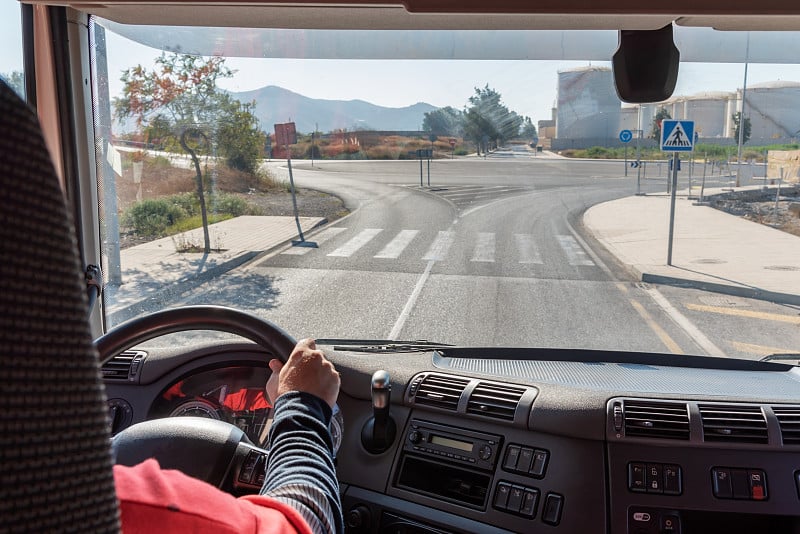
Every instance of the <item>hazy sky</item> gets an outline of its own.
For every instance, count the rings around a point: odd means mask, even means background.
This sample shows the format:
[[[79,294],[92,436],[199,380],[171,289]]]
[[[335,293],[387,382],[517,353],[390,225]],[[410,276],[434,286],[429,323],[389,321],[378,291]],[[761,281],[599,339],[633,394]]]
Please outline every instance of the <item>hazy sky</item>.
[[[463,107],[476,88],[488,84],[502,95],[504,103],[511,109],[536,121],[548,118],[557,96],[557,70],[585,65],[589,62],[565,61],[374,60],[299,60],[230,58],[226,63],[237,72],[234,78],[221,82],[223,88],[235,91],[251,90],[267,85],[277,85],[309,97],[341,100],[362,99],[382,106],[399,107],[425,102],[438,106]],[[705,91],[731,91],[743,85],[743,64],[716,64],[682,63],[675,95],[685,95]],[[19,7],[16,1],[0,1],[0,74],[22,69]],[[160,52],[107,32],[112,97],[120,91],[119,73],[125,68],[140,63],[148,65]],[[749,64],[748,84],[777,80],[800,80],[800,65]]]

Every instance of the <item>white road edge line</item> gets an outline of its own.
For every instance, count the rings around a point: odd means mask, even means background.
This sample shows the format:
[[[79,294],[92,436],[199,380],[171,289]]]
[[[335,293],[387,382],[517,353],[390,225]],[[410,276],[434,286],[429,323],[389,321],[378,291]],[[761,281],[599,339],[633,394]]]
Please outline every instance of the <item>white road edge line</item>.
[[[687,317],[682,314],[656,289],[651,287],[643,288],[647,295],[651,297],[656,303],[693,341],[710,355],[718,357],[726,357],[727,355],[701,332]],[[613,280],[618,282],[618,280],[609,268],[578,234],[567,220],[566,223],[570,232],[583,247],[586,252],[592,257],[597,265]]]
[[[701,332],[687,317],[682,314],[656,289],[652,287],[648,287],[643,289],[662,309],[667,314],[704,350],[711,356],[720,357],[728,356]]]
[[[432,260],[427,263],[428,264],[418,280],[411,294],[388,336],[388,340],[395,340],[397,339],[413,309],[420,294],[426,282],[430,275],[432,268],[436,262]]]

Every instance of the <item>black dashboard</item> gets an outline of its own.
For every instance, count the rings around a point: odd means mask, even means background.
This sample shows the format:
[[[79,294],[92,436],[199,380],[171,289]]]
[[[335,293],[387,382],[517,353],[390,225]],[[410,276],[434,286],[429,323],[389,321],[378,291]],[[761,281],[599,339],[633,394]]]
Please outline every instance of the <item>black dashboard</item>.
[[[325,350],[343,377],[338,404],[345,423],[337,465],[348,532],[407,533],[440,532],[800,532],[800,373],[792,366],[743,361],[647,354],[533,349],[458,349],[417,353],[379,354],[333,351]],[[113,432],[145,419],[186,414],[218,417],[243,428],[255,444],[262,435],[271,410],[263,395],[268,355],[256,345],[240,343],[206,344],[191,348],[163,347],[127,352],[104,366]],[[362,442],[362,429],[373,414],[370,393],[371,374],[381,368],[391,375],[391,415],[398,432],[385,453],[367,452]]]

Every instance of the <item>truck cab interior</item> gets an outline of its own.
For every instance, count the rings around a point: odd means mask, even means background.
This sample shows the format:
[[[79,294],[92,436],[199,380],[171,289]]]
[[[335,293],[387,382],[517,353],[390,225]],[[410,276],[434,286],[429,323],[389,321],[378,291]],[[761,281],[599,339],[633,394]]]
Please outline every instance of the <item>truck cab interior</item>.
[[[318,341],[341,375],[342,384],[332,428],[347,533],[587,533],[800,532],[800,374],[792,362],[674,353],[624,342],[625,324],[596,343],[579,323],[564,326],[573,332],[564,346],[524,341],[464,343],[446,305],[424,319],[452,336],[425,341],[426,333],[379,335],[358,326],[381,314],[381,302],[412,302],[379,289],[351,298],[344,268],[331,272],[324,292],[312,284],[298,289],[306,303],[285,325],[274,314],[212,300],[227,280],[206,279],[196,287],[212,296],[206,301],[160,290],[122,321],[111,320],[107,221],[103,113],[117,96],[108,97],[109,79],[120,77],[106,65],[105,39],[203,56],[295,59],[308,70],[320,59],[361,61],[367,78],[375,60],[552,61],[583,59],[611,64],[618,93],[625,102],[654,103],[671,97],[683,61],[741,63],[741,34],[776,36],[781,44],[762,63],[800,62],[800,7],[781,2],[681,1],[657,6],[623,1],[498,1],[326,2],[70,0],[20,3],[26,105],[6,87],[0,93],[0,140],[1,337],[2,469],[0,531],[79,532],[119,531],[111,467],[114,462],[132,466],[154,456],[164,468],[178,469],[236,495],[257,493],[263,482],[265,439],[272,408],[263,396],[270,358],[286,359],[297,337],[330,336]],[[347,323],[349,330],[295,331],[327,324],[313,309],[317,297],[336,303],[325,315]],[[491,312],[496,321],[545,324],[531,304],[527,313],[510,315],[499,306]],[[466,285],[463,295],[439,295],[465,309],[480,305],[479,286]],[[272,259],[313,257],[309,254],[251,256],[245,266]],[[559,291],[539,294],[540,299],[561,299]],[[365,179],[362,187],[395,187]],[[421,283],[438,274],[430,263]],[[467,323],[466,330],[492,327]]]

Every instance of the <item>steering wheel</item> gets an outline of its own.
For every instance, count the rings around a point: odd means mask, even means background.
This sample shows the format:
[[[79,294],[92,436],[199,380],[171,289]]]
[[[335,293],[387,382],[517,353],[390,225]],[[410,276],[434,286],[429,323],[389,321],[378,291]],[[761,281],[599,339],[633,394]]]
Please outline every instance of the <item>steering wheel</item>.
[[[253,445],[242,430],[235,426],[221,421],[195,417],[181,417],[145,421],[129,427],[115,436],[112,441],[112,452],[117,464],[133,466],[149,458],[156,458],[162,468],[180,470],[186,474],[222,488],[229,472],[233,473],[239,486],[258,490],[261,486],[256,481],[256,463],[262,466],[267,452]],[[191,306],[164,310],[131,320],[117,326],[95,341],[101,365],[120,353],[138,344],[167,334],[196,330],[213,330],[239,335],[255,342],[285,363],[296,343],[293,337],[271,322],[248,313],[220,306]]]

